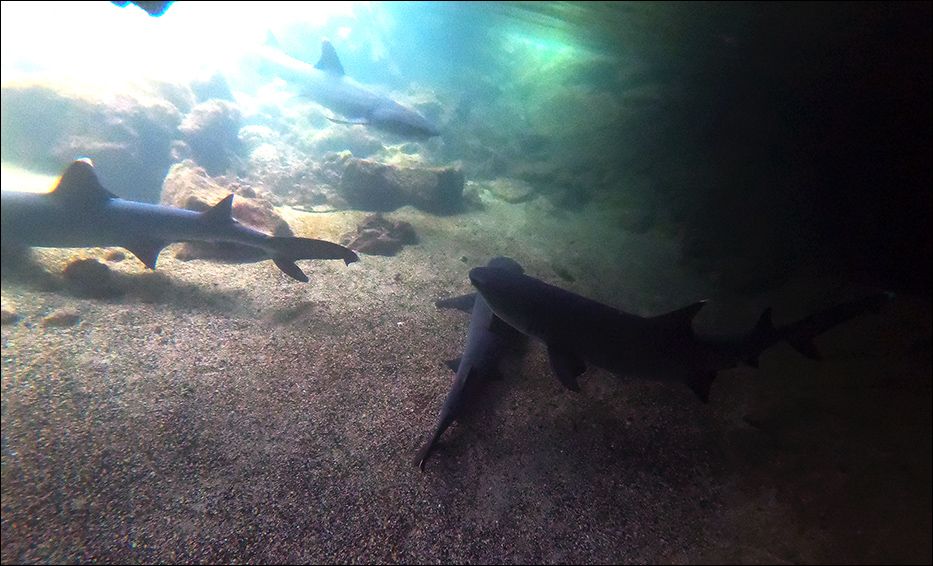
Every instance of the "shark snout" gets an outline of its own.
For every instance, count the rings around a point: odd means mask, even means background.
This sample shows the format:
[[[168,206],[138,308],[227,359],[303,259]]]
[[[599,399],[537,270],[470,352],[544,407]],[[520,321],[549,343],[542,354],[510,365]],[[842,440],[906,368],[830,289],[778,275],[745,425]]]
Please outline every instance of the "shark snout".
[[[469,273],[470,280],[479,292],[488,298],[492,296],[514,296],[523,280],[523,270],[519,264],[510,258],[498,257],[492,259],[487,266],[473,268]]]
[[[481,292],[482,292],[488,282],[488,268],[484,267],[477,267],[470,270],[469,275],[472,284]]]

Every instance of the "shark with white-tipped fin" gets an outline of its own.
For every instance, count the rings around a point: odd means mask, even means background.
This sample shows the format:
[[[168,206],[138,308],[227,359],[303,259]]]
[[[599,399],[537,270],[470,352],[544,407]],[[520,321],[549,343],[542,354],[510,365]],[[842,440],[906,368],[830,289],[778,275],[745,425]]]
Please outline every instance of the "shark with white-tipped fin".
[[[34,247],[122,247],[131,252],[150,269],[154,269],[160,251],[171,242],[203,242],[226,243],[242,246],[258,259],[270,259],[289,277],[304,282],[309,279],[294,261],[305,259],[341,259],[347,264],[359,260],[352,250],[328,241],[296,237],[274,237],[246,227],[232,218],[232,193],[208,210],[200,212],[121,199],[102,186],[89,160],[76,160],[67,168],[53,191],[46,193],[2,191],[2,248],[7,249]]]
[[[281,50],[273,34],[268,31],[266,41],[259,51],[263,66],[285,81],[300,94],[341,115],[343,119],[328,117],[331,121],[354,125],[366,125],[410,139],[423,140],[440,135],[440,129],[416,111],[400,104],[387,96],[376,93],[372,88],[363,85],[345,75],[343,67],[331,42],[325,37],[322,41],[322,53],[318,63],[311,65],[287,55]]]

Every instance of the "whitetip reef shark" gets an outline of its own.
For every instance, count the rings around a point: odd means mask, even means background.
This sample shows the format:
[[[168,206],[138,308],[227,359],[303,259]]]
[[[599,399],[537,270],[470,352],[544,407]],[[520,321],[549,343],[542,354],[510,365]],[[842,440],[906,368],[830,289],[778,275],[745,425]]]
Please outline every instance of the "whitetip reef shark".
[[[436,306],[440,308],[454,308],[472,312],[463,352],[460,358],[447,363],[456,373],[451,389],[441,409],[434,432],[430,438],[415,455],[414,464],[423,471],[427,459],[440,437],[447,428],[468,411],[477,398],[482,385],[496,374],[498,361],[519,334],[495,316],[483,298],[478,293],[437,301]],[[522,275],[523,270],[517,262],[509,258],[499,257],[491,259],[487,266]]]
[[[814,337],[868,309],[878,307],[892,295],[879,293],[823,310],[800,321],[776,328],[772,325],[770,308],[766,309],[753,329],[740,337],[697,336],[691,321],[706,302],[701,301],[666,314],[648,318],[630,314],[523,274],[488,266],[471,269],[469,277],[496,316],[524,334],[537,338],[546,345],[551,366],[561,383],[571,391],[579,391],[577,377],[584,372],[588,363],[624,377],[631,376],[663,381],[686,383],[704,403],[708,402],[711,385],[718,371],[735,367],[740,361],[757,368],[760,353],[778,342],[787,341],[804,356],[819,360],[820,355],[812,341]]]
[[[259,53],[265,67],[284,80],[300,94],[345,117],[345,121],[328,116],[331,121],[339,123],[366,125],[407,138],[423,140],[440,135],[440,130],[419,113],[398,103],[389,97],[382,95],[346,76],[343,67],[331,42],[325,37],[322,41],[322,53],[318,63],[311,65],[291,57],[282,52],[274,36],[268,31],[266,41],[260,49]]]
[[[304,282],[309,279],[294,262],[303,259],[341,259],[347,264],[358,260],[358,256],[350,249],[328,241],[296,237],[274,237],[246,227],[232,218],[231,213],[233,194],[229,195],[208,210],[202,212],[120,199],[102,186],[89,160],[76,160],[67,168],[53,191],[46,193],[3,191],[0,212],[2,219],[2,249],[33,247],[122,247],[130,251],[149,269],[154,269],[160,251],[171,242],[221,242],[244,246],[262,259],[270,259],[289,277]]]

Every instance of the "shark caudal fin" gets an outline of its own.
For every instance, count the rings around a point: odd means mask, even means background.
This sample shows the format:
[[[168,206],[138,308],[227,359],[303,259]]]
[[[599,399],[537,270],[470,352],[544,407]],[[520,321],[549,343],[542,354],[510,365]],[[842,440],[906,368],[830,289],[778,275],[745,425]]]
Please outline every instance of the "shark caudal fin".
[[[811,360],[821,360],[822,356],[812,341],[815,337],[838,325],[843,323],[867,310],[875,310],[894,296],[889,293],[881,292],[866,297],[838,305],[818,312],[806,318],[775,331],[800,353]]]
[[[272,258],[276,266],[289,276],[301,282],[307,282],[308,278],[294,262],[298,260],[309,259],[342,259],[347,265],[359,260],[357,254],[348,248],[328,241],[307,238],[293,237],[270,237],[267,241],[269,247],[275,250]]]
[[[425,464],[436,443],[440,436],[440,431],[436,430],[432,434],[431,438],[423,444],[416,454],[413,460],[413,465],[419,468],[422,473],[424,470]]]

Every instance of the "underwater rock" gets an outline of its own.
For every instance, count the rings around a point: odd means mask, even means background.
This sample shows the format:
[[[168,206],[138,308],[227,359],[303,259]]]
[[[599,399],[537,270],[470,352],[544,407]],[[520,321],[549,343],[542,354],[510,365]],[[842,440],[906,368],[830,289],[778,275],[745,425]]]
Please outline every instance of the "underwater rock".
[[[328,153],[347,151],[360,158],[367,158],[384,150],[385,147],[380,139],[373,132],[362,126],[348,126],[341,124],[331,124],[330,126],[319,130],[303,141],[302,146],[310,155],[320,155]]]
[[[529,183],[521,180],[505,178],[498,178],[494,180],[486,183],[486,187],[493,196],[503,201],[514,204],[528,201],[532,199],[535,195],[533,186]]]
[[[162,181],[172,162],[171,149],[182,116],[174,104],[164,99],[160,93],[169,90],[165,83],[122,85],[102,93],[100,86],[79,84],[72,79],[58,80],[43,76],[4,81],[2,86],[1,151],[3,161],[17,164],[29,169],[52,172],[59,171],[78,156],[92,158],[102,184],[122,198],[150,202],[157,202]]]
[[[198,104],[206,102],[212,99],[222,100],[235,103],[236,101],[228,82],[224,74],[218,71],[211,74],[206,74],[198,77],[191,81],[190,88],[194,95]]]
[[[268,146],[272,147],[278,140],[278,135],[270,128],[266,126],[252,125],[248,125],[241,128],[238,135],[247,152],[251,153],[264,146]]]
[[[43,327],[66,327],[75,325],[81,321],[81,317],[76,311],[69,309],[58,309],[43,319],[42,324]]]
[[[118,249],[113,249],[107,251],[104,257],[105,261],[117,263],[122,261],[126,259],[126,255],[122,250]]]
[[[264,187],[281,199],[282,203],[299,208],[320,212],[324,211],[348,208],[346,201],[337,194],[337,187],[350,156],[349,152],[327,154],[321,162],[315,162],[307,159],[298,154],[293,148],[279,141],[271,140],[261,144],[251,153],[247,166],[247,178],[253,183]],[[265,133],[256,131],[248,134],[250,139]]]
[[[118,295],[119,291],[112,285],[110,268],[95,259],[79,259],[69,263],[63,270],[62,276],[76,294],[80,296],[95,298],[104,298]]]
[[[3,326],[14,324],[19,321],[21,317],[16,311],[14,306],[3,299],[0,303],[0,324],[5,325]]]
[[[340,195],[354,208],[376,211],[390,211],[409,204],[421,210],[437,214],[448,214],[457,212],[462,208],[464,179],[463,173],[458,167],[444,168],[423,168],[388,165],[369,160],[349,158],[339,185]]]
[[[174,1],[168,0],[137,0],[133,1],[127,0],[111,0],[112,3],[117,6],[122,8],[132,4],[137,6],[153,17],[158,17],[164,14],[165,12]]]
[[[406,245],[414,245],[418,243],[417,235],[410,223],[402,221],[394,222],[377,213],[366,218],[357,228],[355,232],[344,236],[341,241],[348,247],[358,252],[371,255],[394,256]]]
[[[179,129],[185,141],[190,148],[195,161],[211,175],[220,175],[227,171],[232,164],[236,162],[242,150],[242,144],[239,137],[239,132],[243,116],[238,106],[224,100],[213,99],[196,106],[184,119]]]
[[[198,211],[207,210],[231,193],[237,194],[232,203],[232,217],[248,227],[274,235],[286,237],[294,235],[288,224],[275,210],[272,203],[248,184],[237,182],[221,184],[222,179],[214,179],[189,159],[172,167],[164,182],[161,203],[167,205]],[[264,252],[251,247],[225,243],[188,242],[184,244],[175,257],[184,261],[197,258],[218,260],[228,262],[247,262],[262,258]]]

